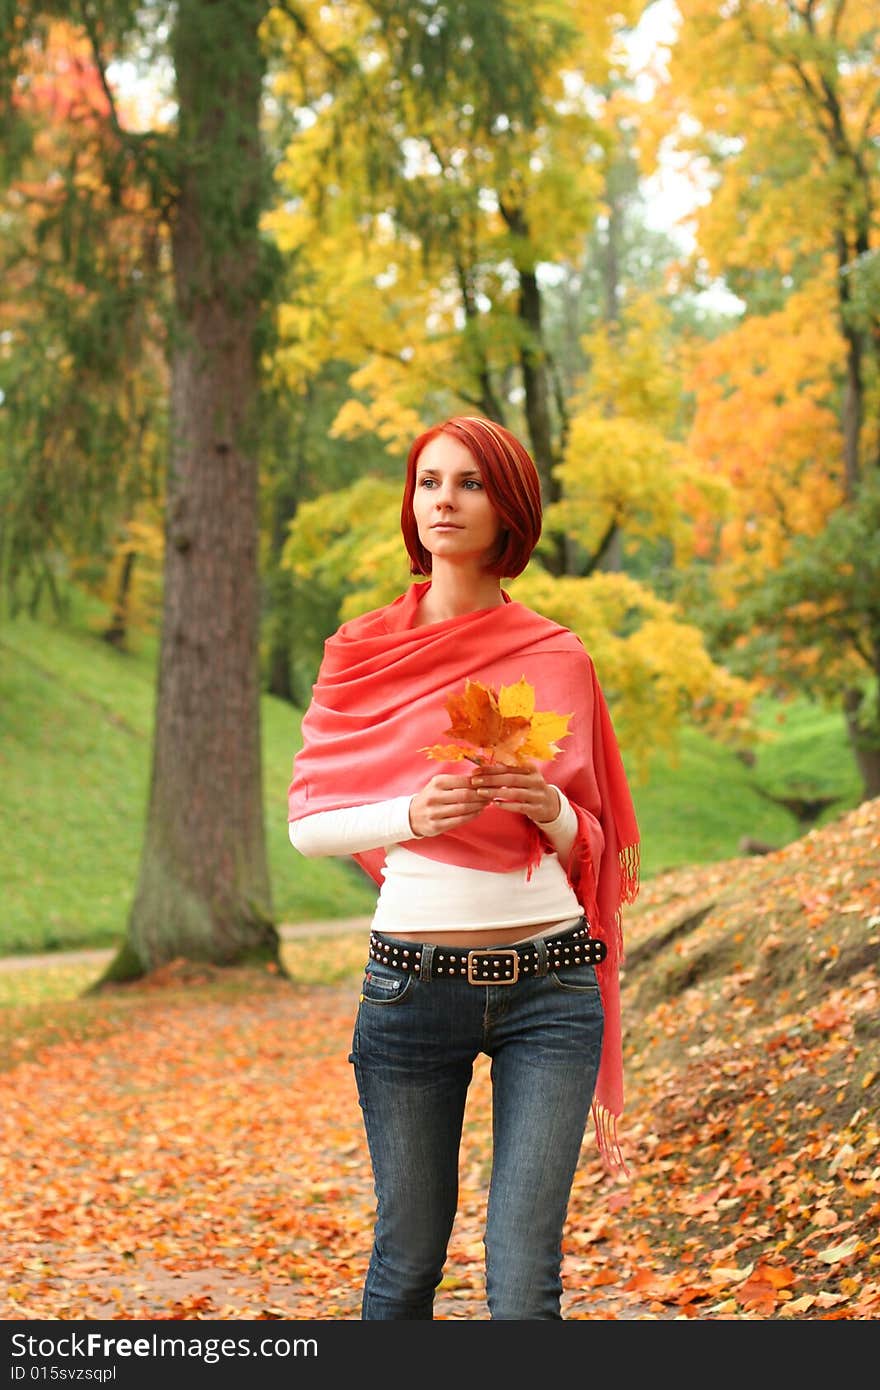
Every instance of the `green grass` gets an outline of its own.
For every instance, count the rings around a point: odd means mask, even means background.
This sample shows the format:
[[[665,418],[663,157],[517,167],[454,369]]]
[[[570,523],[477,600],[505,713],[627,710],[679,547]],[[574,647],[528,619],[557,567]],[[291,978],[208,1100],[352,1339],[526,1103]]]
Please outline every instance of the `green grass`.
[[[76,595],[66,622],[20,618],[0,624],[0,834],[3,848],[0,887],[0,954],[116,944],[124,932],[138,871],[148,785],[154,700],[156,638],[137,638],[132,653],[117,653],[96,636],[102,610]],[[753,769],[695,729],[684,730],[676,760],[655,756],[646,782],[634,781],[633,789],[643,840],[643,872],[646,877],[682,865],[735,857],[744,834],[781,846],[804,830],[792,815],[760,794],[797,790],[839,797],[819,820],[831,819],[857,802],[861,791],[840,715],[797,700],[785,706],[768,702],[760,713],[767,740],[760,744]],[[293,755],[299,745],[299,711],[267,695],[262,703],[266,835],[276,919],[289,922],[367,914],[375,901],[375,891],[363,874],[346,860],[305,860],[291,849],[287,836],[286,795]]]
[[[95,635],[93,609],[79,599],[66,625],[21,617],[0,626],[0,834],[3,843],[0,895],[0,954],[116,944],[124,931],[137,877],[148,791],[154,699],[155,639],[142,639],[132,654],[117,653]],[[276,919],[291,922],[366,914],[375,902],[375,890],[362,872],[345,860],[306,860],[294,852],[287,837],[286,796],[293,754],[299,743],[299,711],[267,695],[262,703],[266,835]]]
[[[861,783],[848,745],[842,715],[800,699],[785,703],[764,702],[756,711],[761,738],[756,748],[754,764],[750,769],[735,753],[692,728],[683,729],[676,757],[658,756],[652,762],[647,782],[633,781],[633,793],[643,838],[642,859],[644,876],[692,863],[710,862],[739,855],[744,836],[775,846],[783,846],[810,828],[769,797],[803,795],[835,797],[835,801],[816,818],[815,825],[834,819],[861,800]]]

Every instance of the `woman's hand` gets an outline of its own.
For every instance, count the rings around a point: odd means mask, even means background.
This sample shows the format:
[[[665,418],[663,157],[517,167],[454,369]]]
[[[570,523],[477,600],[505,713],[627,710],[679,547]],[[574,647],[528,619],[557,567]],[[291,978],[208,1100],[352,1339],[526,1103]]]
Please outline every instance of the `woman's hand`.
[[[479,768],[469,780],[484,804],[494,803],[500,809],[522,813],[539,825],[556,819],[561,809],[560,797],[556,789],[547,783],[537,764],[525,767],[492,764]]]
[[[432,778],[421,791],[412,798],[409,808],[410,824],[415,836],[421,837],[438,835],[467,823],[480,814],[487,803],[486,796],[476,791],[469,776],[439,773]]]

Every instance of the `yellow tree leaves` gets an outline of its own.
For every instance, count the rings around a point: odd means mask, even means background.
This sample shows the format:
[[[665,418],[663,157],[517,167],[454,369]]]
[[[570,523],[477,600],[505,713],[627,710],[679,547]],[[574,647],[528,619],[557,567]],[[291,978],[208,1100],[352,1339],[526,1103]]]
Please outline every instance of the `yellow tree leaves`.
[[[490,70],[468,56],[476,45],[461,45],[460,60],[441,82],[412,79],[409,64],[400,62],[400,32],[384,31],[367,8],[354,4],[346,12],[361,61],[358,86],[348,94],[329,65],[322,80],[292,64],[277,75],[278,95],[306,112],[276,173],[284,201],[264,218],[264,227],[282,249],[295,252],[300,271],[295,301],[280,308],[281,369],[294,386],[328,358],[351,364],[352,404],[341,412],[334,431],[349,436],[372,429],[403,453],[428,400],[487,404],[489,389],[521,369],[522,333],[515,271],[581,257],[583,236],[597,216],[603,137],[597,114],[622,60],[618,34],[639,8],[635,0],[571,4],[569,0],[551,0],[539,6],[513,0],[498,36],[495,64],[521,52],[516,67],[521,90],[533,90],[530,119],[510,119],[517,98],[506,92],[497,117],[484,78]],[[309,27],[335,55],[340,35],[326,28],[328,8],[310,4]],[[276,12],[273,23],[282,33],[289,22]]]
[[[457,742],[450,744],[436,744],[424,749],[429,759],[451,761],[467,759],[480,765],[495,764],[526,766],[533,761],[545,762],[553,759],[560,750],[557,741],[568,734],[571,715],[535,710],[535,690],[523,676],[516,684],[496,688],[468,678],[462,692],[449,694],[445,702],[450,724],[446,731]]]
[[[869,0],[851,0],[844,6],[795,6],[775,0],[760,4],[719,7],[715,0],[679,0],[680,28],[669,66],[670,81],[653,92],[648,122],[662,113],[667,140],[688,157],[688,166],[716,185],[696,214],[701,254],[713,275],[737,265],[748,271],[770,265],[787,274],[794,258],[833,248],[836,229],[849,241],[870,200],[870,180],[876,184],[876,162],[871,153],[880,125],[877,66],[869,57],[876,44],[876,6]]]
[[[122,641],[129,629],[153,631],[160,620],[162,601],[162,574],[165,540],[161,514],[154,503],[143,501],[135,507],[133,515],[121,522],[113,538],[111,559],[100,582],[88,584],[107,605],[114,623],[122,628]],[[86,561],[81,566],[88,573]]]
[[[581,341],[591,369],[573,403],[564,459],[554,472],[563,486],[563,498],[546,508],[545,525],[574,537],[590,554],[596,554],[610,528],[621,527],[630,543],[638,537],[668,537],[680,556],[691,552],[690,528],[683,505],[687,493],[699,495],[705,507],[717,507],[723,484],[702,476],[676,433],[683,391],[683,364],[676,361],[671,347],[670,316],[649,295],[640,295],[624,306],[618,323],[601,325]]]
[[[298,578],[345,594],[340,613],[344,620],[393,600],[408,584],[408,561],[400,536],[400,485],[371,476],[364,476],[350,486],[301,503],[291,524],[280,563]]]
[[[876,5],[867,0],[851,0],[844,6],[795,6],[776,0],[720,8],[713,0],[680,0],[681,27],[669,63],[669,80],[653,94],[651,120],[663,109],[668,150],[697,172],[704,188],[695,217],[697,243],[692,263],[713,276],[725,275],[746,302],[757,327],[763,317],[776,318],[779,305],[799,291],[817,289],[824,312],[807,325],[808,338],[822,335],[838,352],[825,373],[825,394],[840,413],[849,492],[877,456],[876,406],[871,399],[876,379],[877,298],[873,278],[880,238],[876,214],[880,185],[875,149],[880,133],[880,87],[877,64],[869,59],[876,46]],[[800,354],[798,338],[775,338],[773,350],[786,373],[785,408],[802,388],[790,369]],[[785,446],[786,408],[776,422],[774,447],[762,460],[762,469],[774,472],[777,448]],[[743,435],[750,434],[749,403],[744,400]],[[780,497],[788,482],[780,479]]]
[[[661,746],[673,750],[681,725],[695,721],[713,735],[734,745],[751,740],[749,710],[757,688],[713,661],[698,626],[685,622],[676,608],[624,573],[597,573],[589,577],[552,576],[532,565],[510,586],[511,596],[578,633],[593,659],[609,701],[618,735],[634,768],[646,775],[652,752]]]

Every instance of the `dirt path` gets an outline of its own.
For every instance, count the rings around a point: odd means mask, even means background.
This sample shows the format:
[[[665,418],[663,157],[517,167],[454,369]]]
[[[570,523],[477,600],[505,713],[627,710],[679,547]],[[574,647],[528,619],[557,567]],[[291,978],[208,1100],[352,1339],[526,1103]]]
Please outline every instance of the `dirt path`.
[[[113,948],[96,948],[90,949],[50,952],[46,953],[0,956],[0,969],[15,970],[62,964],[87,964],[100,965],[110,960],[114,953]],[[283,941],[292,941],[311,936],[325,936],[346,934],[368,929],[371,919],[370,915],[352,918],[315,920],[281,925],[279,931]]]
[[[0,1074],[0,1102],[12,1181],[0,1206],[4,1253],[0,1320],[360,1320],[360,1296],[370,1250],[375,1197],[353,1076],[348,1060],[354,995],[348,984],[317,989],[263,991],[231,998],[153,996],[105,1038],[67,1041]],[[602,1210],[608,1194],[597,1185],[591,1144],[577,1181],[564,1269],[566,1319],[652,1319],[676,1317],[677,1308],[654,1304],[628,1284],[635,1265],[617,1225]],[[491,1091],[488,1058],[475,1067],[463,1131],[460,1202],[434,1316],[443,1320],[486,1321],[483,1234],[491,1153]]]

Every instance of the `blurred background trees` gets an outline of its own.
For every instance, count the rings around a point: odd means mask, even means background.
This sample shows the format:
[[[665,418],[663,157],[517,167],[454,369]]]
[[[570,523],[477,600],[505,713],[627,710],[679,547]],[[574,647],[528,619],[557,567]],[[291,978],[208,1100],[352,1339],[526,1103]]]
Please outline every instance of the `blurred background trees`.
[[[162,634],[156,773],[145,856],[169,882],[165,844],[175,843],[173,874],[198,904],[158,945],[151,922],[169,916],[166,890],[135,912],[130,937],[138,960],[225,938],[233,955],[271,942],[272,901],[260,851],[257,690],[305,705],[326,635],[345,617],[388,600],[410,581],[399,537],[399,486],[413,434],[450,413],[487,413],[524,437],[542,474],[547,520],[539,551],[510,591],[578,630],[594,655],[634,762],[696,724],[750,756],[755,703],[800,693],[840,707],[865,797],[880,794],[880,645],[878,359],[878,150],[880,95],[874,7],[866,0],[661,0],[618,3],[404,0],[207,0],[5,3],[3,92],[0,561],[7,612],[63,602],[70,585],[87,586],[107,607],[103,635],[122,650],[151,625]],[[222,784],[199,779],[237,747]],[[680,213],[669,212],[669,181],[679,190]],[[178,770],[199,801],[181,801]]]

